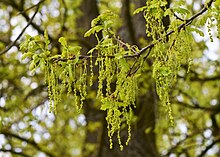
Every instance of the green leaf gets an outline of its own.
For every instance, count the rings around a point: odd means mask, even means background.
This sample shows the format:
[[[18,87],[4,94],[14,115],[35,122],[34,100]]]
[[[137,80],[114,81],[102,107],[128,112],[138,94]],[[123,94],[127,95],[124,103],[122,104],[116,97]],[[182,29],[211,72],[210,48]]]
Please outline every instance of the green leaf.
[[[117,106],[122,107],[127,107],[128,105],[128,104],[121,102],[117,102]]]
[[[38,35],[34,37],[34,41],[41,41],[41,39],[39,35]]]
[[[192,32],[194,32],[198,34],[202,37],[204,37],[204,34],[200,29],[192,27],[187,28]]]
[[[51,57],[50,56],[50,60],[55,59],[57,59],[61,57],[61,55],[55,55]]]
[[[48,48],[49,43],[50,45],[50,40],[49,39],[47,30],[45,30],[44,33],[45,42],[46,46],[44,47]]]
[[[39,53],[39,57],[44,59],[48,58],[47,57],[45,53],[41,53],[40,55]]]
[[[166,9],[164,13],[164,17],[166,17],[168,15],[172,15],[173,14],[170,8],[168,9]]]
[[[26,37],[26,41],[30,41],[32,37],[30,35],[26,34],[25,37]]]
[[[145,10],[146,8],[147,10],[147,6],[142,6],[144,7],[137,8],[133,13],[133,15],[137,14]]]
[[[23,54],[21,59],[23,60],[28,57],[30,58],[34,55],[33,54],[32,52],[28,52],[24,54]]]
[[[34,69],[36,65],[34,61],[33,59],[29,67],[29,70],[33,70]]]
[[[44,70],[46,65],[45,66],[46,63],[44,59],[42,57],[40,60],[39,66],[40,64],[40,69],[43,71]]]
[[[110,98],[105,98],[101,100],[102,104],[100,110],[104,110],[104,111],[111,108],[112,105],[111,104],[112,102]]]
[[[123,58],[122,54],[118,53],[115,55],[115,59],[119,60],[119,59]]]
[[[209,14],[206,14],[201,17],[197,19],[196,24],[198,26],[204,26],[206,22],[209,17]]]
[[[67,47],[67,43],[65,38],[64,37],[60,37],[58,41],[60,42],[62,46]]]
[[[136,78],[138,78],[142,75],[140,73],[136,73],[134,76]]]
[[[69,49],[69,53],[76,55],[77,53],[78,51],[79,53],[82,48],[81,46],[69,46],[68,49]]]
[[[37,67],[37,64],[39,64],[39,62],[41,58],[40,59],[38,55],[34,60],[33,58],[33,61]]]
[[[161,2],[160,3],[161,8],[162,7],[167,5],[167,1],[163,1]]]
[[[74,81],[74,77],[72,69],[72,65],[70,64],[69,63],[68,68],[69,76],[71,81]]]
[[[45,55],[48,56],[49,56],[51,52],[47,50],[48,51],[44,51]]]
[[[74,64],[77,64],[79,60],[80,53],[79,52],[75,55]]]
[[[61,57],[64,58],[68,57],[67,56],[68,50],[65,46],[64,49],[62,51]]]
[[[32,52],[34,52],[39,48],[35,41],[33,40],[34,41],[30,41],[28,45],[28,50]]]
[[[190,11],[184,8],[179,7],[177,8],[173,8],[172,10],[177,13],[184,15],[187,14],[185,15],[190,14]]]
[[[101,16],[103,16],[103,14],[100,15],[96,18],[92,20],[91,25],[92,28],[99,24],[99,26],[102,22],[100,21],[102,21]]]
[[[110,108],[111,107],[111,103],[108,101],[104,101],[106,102],[102,104],[100,110],[103,110],[104,111]]]
[[[23,52],[21,53],[25,53],[25,52],[27,49],[28,43],[29,42],[25,41],[20,44],[20,48],[19,49]]]
[[[97,33],[103,29],[103,26],[101,25],[97,25],[99,26],[95,26],[90,29],[85,33],[84,37],[89,37],[90,35],[95,33],[96,32]]]
[[[122,71],[129,71],[130,69],[130,67],[126,60],[126,59],[123,58],[119,60],[120,67],[124,70]]]
[[[114,22],[109,20],[110,21],[105,21],[104,23],[105,29],[107,29],[111,27],[112,25],[113,23],[114,25]]]
[[[149,134],[152,130],[152,127],[149,127],[145,129],[145,134]]]

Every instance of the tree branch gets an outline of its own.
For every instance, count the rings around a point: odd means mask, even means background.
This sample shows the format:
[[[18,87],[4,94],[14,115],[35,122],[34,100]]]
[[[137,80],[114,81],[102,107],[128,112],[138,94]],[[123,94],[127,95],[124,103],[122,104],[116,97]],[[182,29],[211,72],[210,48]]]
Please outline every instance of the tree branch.
[[[208,10],[208,9],[212,4],[215,0],[212,0],[205,5],[204,6],[200,11],[188,19],[183,22],[185,23],[182,23],[182,24],[178,26],[178,32],[186,26],[187,26],[194,20]],[[151,48],[155,46],[158,43],[152,43],[148,45],[140,50],[139,53],[134,55],[134,56],[138,55],[139,56],[146,51],[146,50]],[[165,36],[166,37],[167,37],[174,33],[176,31],[172,30],[168,32]],[[159,38],[157,42],[163,41],[162,40],[163,38]]]
[[[215,144],[220,143],[220,138],[219,138],[215,140],[209,145],[204,149],[198,157],[203,157],[205,155],[207,155],[205,154],[209,151],[207,150],[210,150]]]
[[[45,1],[46,0],[41,0],[41,1],[34,5],[26,9],[21,11],[21,12],[18,13],[18,15],[22,14],[34,8],[39,6],[39,5]],[[23,8],[24,7],[20,8],[23,9]]]
[[[25,19],[27,22],[30,21],[30,19],[28,15],[26,13],[27,9],[25,10],[23,10],[23,8],[18,6],[15,2],[11,3],[13,2],[9,3],[8,1],[4,1],[4,3],[11,5],[14,9],[18,11]],[[39,34],[44,34],[44,30],[42,29],[37,25],[31,21],[30,24],[33,28],[37,30]],[[52,36],[48,34],[48,36],[51,41],[55,41],[54,37],[53,39]],[[39,1],[37,5],[39,5],[46,0],[42,0],[40,1]],[[34,7],[36,6],[35,4]],[[28,10],[30,9],[29,7]],[[32,6],[31,8],[33,8]]]
[[[184,102],[175,101],[171,102],[181,106],[193,109],[206,110],[204,111],[215,112],[220,112],[220,106],[210,107],[205,107],[198,105],[198,104],[193,106],[186,103]]]
[[[220,74],[219,76],[217,75],[218,76],[207,77],[205,78],[193,77],[190,78],[190,81],[199,81],[204,82],[211,81],[215,81],[220,80]]]
[[[174,150],[181,146],[186,140],[189,140],[187,139],[196,135],[187,135],[186,133],[186,137],[178,142],[168,150],[168,151],[165,155],[161,155],[165,157],[166,157],[170,155],[170,154],[174,152]]]
[[[217,106],[207,107],[201,106],[197,100],[188,93],[179,88],[179,90],[178,88],[179,92],[188,98],[192,104],[191,106],[190,104],[183,102],[181,102],[177,100],[172,101],[172,103],[176,103],[176,104],[181,106],[186,107],[193,109],[196,109],[208,111],[214,113],[219,113],[220,111],[220,104],[215,105]]]
[[[12,154],[19,155],[25,157],[33,157],[22,152],[16,152],[15,150],[9,149],[11,150],[6,149],[2,149],[1,147],[0,152],[6,152],[4,153],[9,152]]]
[[[37,13],[39,8],[39,4],[38,4],[35,12],[27,24],[23,29],[16,39],[9,45],[5,48],[7,49],[2,50],[0,53],[0,55],[2,55],[8,51],[14,46],[15,46],[16,43],[21,37],[25,31],[29,26],[31,24]]]
[[[56,157],[56,156],[47,150],[44,149],[38,145],[35,141],[28,139],[25,138],[10,132],[5,130],[1,130],[0,133],[6,135],[4,136],[8,136],[13,137],[22,141],[24,141],[31,145],[38,150],[42,152],[43,152],[50,157]]]
[[[204,6],[200,11],[188,19],[183,22],[183,23],[179,25],[177,29],[178,31],[178,32],[185,28],[185,26],[187,26],[192,23],[193,19],[194,20],[208,10],[208,9],[212,4],[215,0],[212,0],[205,5]],[[124,58],[131,58],[138,57],[142,54],[147,50],[149,49],[150,50],[155,46],[158,42],[162,41],[162,40],[164,37],[163,38],[159,38],[157,41],[157,42],[151,43],[145,47],[143,47],[140,51],[135,53],[131,55],[124,55]],[[60,58],[54,60],[61,61],[65,61],[75,59],[74,57],[72,58],[65,58],[62,59]],[[88,59],[91,57],[86,55],[82,55],[81,54],[80,59]],[[167,37],[174,33],[176,31],[172,30],[168,32],[165,36],[166,37]],[[150,52],[145,56],[145,60],[148,57],[151,51],[148,51]],[[109,56],[107,57],[114,58],[114,56],[113,56]],[[99,56],[94,56],[92,57],[96,58]],[[119,40],[118,38],[117,41]],[[122,43],[124,42],[119,42]]]

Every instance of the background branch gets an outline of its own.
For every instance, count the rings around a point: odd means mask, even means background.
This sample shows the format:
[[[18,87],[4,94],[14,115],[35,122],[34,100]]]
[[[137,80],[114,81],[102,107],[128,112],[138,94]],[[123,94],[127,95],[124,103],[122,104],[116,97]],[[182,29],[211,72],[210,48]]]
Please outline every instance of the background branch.
[[[31,145],[35,148],[42,152],[43,152],[50,157],[56,157],[55,155],[39,146],[34,140],[31,140],[20,136],[16,134],[10,132],[6,130],[1,130],[0,133],[6,135],[4,136],[8,136],[13,137],[22,141],[24,141]]]
[[[37,13],[39,8],[39,6],[38,4],[35,12],[27,24],[23,29],[19,35],[17,37],[11,44],[6,47],[6,49],[2,50],[0,53],[0,55],[2,55],[8,51],[14,46],[15,46],[16,43],[21,37],[25,31],[29,26],[31,24]]]
[[[215,144],[220,143],[220,138],[219,138],[215,140],[209,145],[204,149],[198,157],[203,157],[205,155],[207,155],[205,154],[209,151],[207,150],[210,150]]]
[[[33,157],[22,152],[17,152],[14,150],[10,149],[6,149],[0,148],[0,152],[6,152],[4,153],[10,152],[11,154],[18,155],[25,157]]]

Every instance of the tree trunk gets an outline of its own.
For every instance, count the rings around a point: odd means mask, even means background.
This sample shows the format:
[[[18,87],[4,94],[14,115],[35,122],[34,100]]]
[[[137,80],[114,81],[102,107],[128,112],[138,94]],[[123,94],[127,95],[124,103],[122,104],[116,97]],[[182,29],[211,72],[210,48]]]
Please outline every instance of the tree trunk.
[[[111,156],[118,157],[157,157],[158,155],[158,150],[157,152],[155,133],[154,133],[156,114],[155,116],[157,103],[155,96],[155,92],[153,87],[149,88],[149,92],[144,95],[143,96],[138,98],[137,107],[134,111],[135,117],[136,115],[138,119],[132,126],[132,138],[128,146],[124,146],[123,152],[122,150],[121,152],[118,143],[117,145],[117,140],[118,139],[114,138],[114,147],[111,151],[109,148],[109,144],[107,136],[107,131],[105,131],[105,144],[101,146],[103,147],[102,150],[101,155],[98,156],[101,157],[113,157]],[[121,134],[122,142],[125,143],[127,136],[127,130],[125,127],[125,129],[121,131]],[[145,131],[147,128],[148,132]]]
[[[86,157],[147,157],[153,157],[158,156],[158,153],[156,145],[156,137],[154,131],[156,119],[157,98],[155,95],[155,89],[152,85],[145,94],[137,99],[137,108],[134,109],[134,114],[139,118],[132,126],[132,138],[128,146],[124,146],[124,150],[120,151],[119,145],[116,137],[113,138],[114,146],[112,150],[110,150],[109,145],[109,139],[107,135],[107,125],[105,119],[106,113],[99,110],[99,108],[95,107],[94,99],[88,100],[85,105],[84,112],[86,119],[87,125],[85,142],[83,150],[83,156]],[[132,16],[132,13],[130,13],[131,0],[122,0],[122,4],[123,4],[121,16],[124,24],[118,33],[123,40],[132,44],[140,45],[139,40],[140,38],[144,38],[148,40],[145,34],[145,21],[142,15],[138,15]],[[85,14],[78,19],[78,25],[84,33],[90,27],[90,23],[92,19],[98,16],[97,4],[96,0],[86,0],[82,2],[82,12]],[[124,128],[121,132],[122,143],[125,143],[127,136],[127,128]],[[136,0],[131,1],[136,5],[136,8],[140,7],[145,5],[145,0],[138,1]],[[94,46],[96,43],[95,39],[92,37],[85,40]],[[149,78],[149,83],[152,83],[152,79]]]

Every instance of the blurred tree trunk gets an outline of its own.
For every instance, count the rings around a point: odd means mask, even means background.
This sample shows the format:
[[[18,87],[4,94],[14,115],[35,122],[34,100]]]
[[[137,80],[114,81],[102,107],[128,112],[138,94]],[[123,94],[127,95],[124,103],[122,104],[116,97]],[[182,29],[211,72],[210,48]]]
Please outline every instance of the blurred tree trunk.
[[[124,146],[124,150],[120,152],[120,149],[117,143],[117,139],[115,137],[114,140],[114,147],[111,151],[109,148],[108,140],[107,136],[107,132],[105,132],[105,145],[102,145],[102,150],[99,156],[100,157],[153,157],[157,157],[158,155],[158,151],[157,151],[155,134],[154,132],[156,115],[155,114],[157,103],[157,99],[154,92],[155,92],[153,87],[151,87],[148,92],[141,97],[137,98],[140,100],[137,103],[137,107],[134,111],[134,113],[138,118],[136,122],[132,125],[132,138],[128,146]],[[122,142],[125,143],[127,136],[127,128],[123,129],[121,133]],[[146,129],[150,130],[148,131],[150,132],[145,132]]]
[[[145,34],[145,26],[146,22],[142,14],[137,14],[133,16],[133,14],[131,11],[131,3],[135,4],[135,8],[138,8],[143,6],[146,4],[146,0],[122,0],[122,4],[121,17],[123,20],[123,25],[120,29],[118,33],[121,39],[129,43],[130,44],[134,44],[140,46],[139,39],[142,38],[148,39]]]
[[[91,26],[91,21],[99,15],[99,12],[96,0],[85,0],[81,1],[81,7],[80,5],[81,14],[78,18],[76,22],[77,22],[77,32],[78,40],[80,41],[79,43],[83,48],[84,52],[88,52],[88,50],[95,46],[97,44],[96,40],[94,36],[92,36],[85,38],[84,37],[85,32],[89,30]]]
[[[134,125],[132,123],[132,138],[128,146],[125,146],[123,151],[120,151],[116,137],[113,139],[114,143],[114,147],[111,151],[109,148],[109,139],[107,135],[107,125],[105,119],[106,113],[102,112],[98,108],[94,107],[94,100],[87,100],[85,105],[84,112],[86,118],[87,124],[86,136],[85,141],[83,152],[83,156],[88,157],[113,157],[111,156],[120,157],[153,157],[158,156],[158,153],[156,145],[156,139],[154,131],[156,120],[157,96],[156,98],[155,93],[154,86],[152,85],[145,94],[138,98],[137,107],[134,111],[134,113],[138,118]],[[142,38],[149,40],[151,38],[147,38],[145,34],[145,20],[142,14],[134,15],[133,17],[130,11],[130,7],[131,3],[134,3],[136,8],[140,7],[145,5],[146,1],[144,0],[132,0],[134,1],[126,0],[122,0],[122,5],[121,16],[123,20],[123,26],[118,32],[121,38],[126,42],[140,46],[139,39]],[[78,20],[79,35],[83,33],[90,28],[90,24],[92,19],[98,16],[98,9],[96,0],[86,0],[82,1],[81,8],[83,15]],[[125,128],[121,133],[122,142],[126,143],[125,142],[127,137],[127,128]],[[94,37],[91,37],[83,40],[93,46],[96,44]],[[91,126],[96,126],[96,128],[91,129]],[[146,134],[146,129],[149,130]]]
[[[98,156],[100,145],[99,146],[100,140],[101,135],[102,137],[102,132],[103,128],[102,123],[105,119],[105,112],[100,111],[99,108],[95,108],[95,97],[84,102],[84,112],[87,128],[86,126],[85,134],[85,138],[83,147],[83,151],[82,153],[84,157],[94,157]],[[91,25],[91,21],[99,15],[98,5],[96,0],[82,0],[81,3],[80,9],[82,13],[82,14],[77,20],[77,30],[78,40],[80,40],[79,45],[80,43],[83,48],[83,53],[87,53],[86,52],[97,44],[97,42],[94,36],[89,36],[91,37],[84,38],[84,33],[90,29]],[[94,91],[94,93],[97,89],[97,83],[93,83],[95,84],[91,87]],[[94,73],[98,74],[98,69],[94,67]],[[91,127],[95,126],[95,128],[94,129]]]

